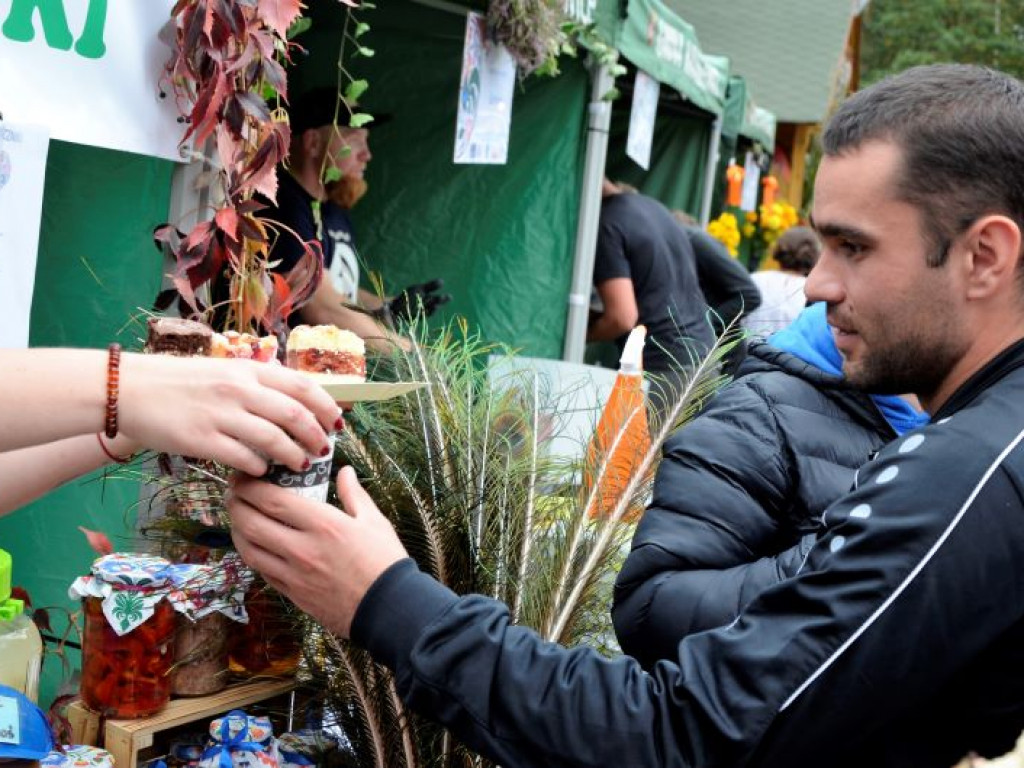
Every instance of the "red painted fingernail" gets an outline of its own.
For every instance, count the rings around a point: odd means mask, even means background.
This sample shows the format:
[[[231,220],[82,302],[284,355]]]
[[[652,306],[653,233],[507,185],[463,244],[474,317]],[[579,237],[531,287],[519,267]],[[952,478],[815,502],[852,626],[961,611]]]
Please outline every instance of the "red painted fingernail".
[[[343,416],[339,415],[335,423],[334,427],[335,431],[342,431],[345,427],[345,422]]]
[[[332,448],[328,445],[326,445],[321,448],[319,454],[321,457],[325,457],[330,454]]]
[[[306,471],[310,469],[311,465],[310,459],[306,458],[303,463],[301,467],[302,471]]]

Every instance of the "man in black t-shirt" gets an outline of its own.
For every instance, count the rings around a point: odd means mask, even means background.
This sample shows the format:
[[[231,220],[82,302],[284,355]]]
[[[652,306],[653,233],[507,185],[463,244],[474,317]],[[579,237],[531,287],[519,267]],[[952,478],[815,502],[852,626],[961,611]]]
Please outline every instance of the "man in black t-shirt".
[[[688,238],[669,210],[658,201],[638,193],[626,192],[605,178],[593,280],[605,310],[590,324],[587,341],[612,340],[622,347],[630,330],[638,324],[646,325],[647,335],[643,362],[646,371],[676,380],[680,370],[694,365],[706,355],[714,339],[708,316],[708,309],[698,281],[693,250]],[[656,397],[665,398],[665,391],[657,387],[659,375],[651,378]]]

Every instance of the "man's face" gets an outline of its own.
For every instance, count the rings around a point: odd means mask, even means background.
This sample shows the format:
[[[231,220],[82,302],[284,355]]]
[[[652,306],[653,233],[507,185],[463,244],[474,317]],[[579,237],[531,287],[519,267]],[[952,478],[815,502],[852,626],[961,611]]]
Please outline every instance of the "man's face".
[[[844,155],[823,157],[816,179],[812,219],[824,242],[822,255],[804,287],[809,301],[827,301],[828,321],[843,359],[843,371],[850,383],[865,391],[880,394],[916,393],[926,397],[934,393],[971,344],[964,319],[964,306],[951,259],[942,267],[927,267],[930,245],[922,233],[923,220],[917,208],[893,197],[902,152],[893,143],[874,141]]]
[[[372,157],[368,143],[368,130],[364,128],[354,128],[342,127],[335,129],[330,129],[330,140],[328,146],[328,155],[332,164],[340,171],[343,178],[363,178],[367,166]]]

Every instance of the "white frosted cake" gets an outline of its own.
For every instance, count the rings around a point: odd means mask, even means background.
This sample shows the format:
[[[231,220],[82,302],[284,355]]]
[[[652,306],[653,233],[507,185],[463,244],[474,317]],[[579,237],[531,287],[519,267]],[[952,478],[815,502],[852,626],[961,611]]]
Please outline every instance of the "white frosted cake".
[[[349,377],[352,382],[365,382],[366,370],[365,345],[362,339],[355,334],[332,325],[319,325],[315,326],[301,325],[294,328],[289,335],[286,350],[286,361],[288,367],[308,373]]]

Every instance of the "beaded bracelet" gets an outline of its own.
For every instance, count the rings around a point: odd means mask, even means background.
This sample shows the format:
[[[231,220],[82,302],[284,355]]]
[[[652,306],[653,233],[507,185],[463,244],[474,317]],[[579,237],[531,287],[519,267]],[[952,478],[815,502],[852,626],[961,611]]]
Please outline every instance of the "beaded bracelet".
[[[116,456],[107,446],[103,439],[102,433],[96,433],[96,437],[103,453],[112,461],[119,464],[129,464],[135,456],[121,457]]]
[[[112,439],[118,435],[118,407],[119,385],[119,372],[121,352],[121,345],[115,342],[108,345],[107,384],[107,395],[105,411],[105,434],[107,438]]]

